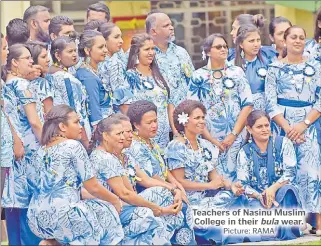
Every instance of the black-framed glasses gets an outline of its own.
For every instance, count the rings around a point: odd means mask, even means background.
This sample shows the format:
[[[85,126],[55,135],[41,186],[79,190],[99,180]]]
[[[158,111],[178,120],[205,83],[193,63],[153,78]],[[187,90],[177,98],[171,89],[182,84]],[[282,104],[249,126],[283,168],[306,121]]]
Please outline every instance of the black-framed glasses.
[[[220,45],[212,46],[212,48],[214,48],[218,50],[219,50],[223,49],[221,48],[228,49],[228,45],[224,44],[226,45]]]

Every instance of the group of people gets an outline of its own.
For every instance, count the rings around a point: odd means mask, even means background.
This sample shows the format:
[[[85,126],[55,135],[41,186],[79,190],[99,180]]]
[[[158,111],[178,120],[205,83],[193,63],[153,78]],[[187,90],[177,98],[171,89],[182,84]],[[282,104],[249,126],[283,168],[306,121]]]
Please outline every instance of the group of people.
[[[51,17],[48,9],[42,6],[31,6],[26,10],[22,19],[17,18],[10,21],[6,29],[6,37],[1,34],[2,73],[1,114],[1,194],[10,245],[100,244],[105,245],[121,244],[126,245],[190,245],[239,243],[247,241],[290,240],[309,233],[321,235],[321,9],[317,14],[314,39],[307,40],[305,30],[283,17],[275,17],[268,26],[273,46],[262,46],[260,29],[265,23],[262,15],[241,14],[234,20],[231,34],[236,48],[229,48],[223,35],[215,32],[206,38],[202,47],[202,57],[208,64],[196,70],[187,51],[174,43],[175,35],[171,20],[165,13],[154,11],[146,17],[146,33],[134,34],[129,51],[122,51],[122,33],[119,27],[111,22],[109,9],[101,2],[88,7],[85,29],[79,36],[75,31],[72,19],[66,16]],[[234,208],[273,209],[277,207],[303,209],[307,212],[306,223],[298,227],[279,227],[274,235],[225,235],[220,227],[194,225],[192,207],[229,210]]]

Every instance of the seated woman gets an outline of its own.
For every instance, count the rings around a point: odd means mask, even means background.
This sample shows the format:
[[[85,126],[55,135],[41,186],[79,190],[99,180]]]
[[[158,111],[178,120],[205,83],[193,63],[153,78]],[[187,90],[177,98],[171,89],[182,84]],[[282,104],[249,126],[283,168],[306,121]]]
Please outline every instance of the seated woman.
[[[174,120],[175,128],[183,135],[170,142],[165,152],[165,158],[167,159],[169,168],[174,177],[179,181],[187,192],[188,198],[193,206],[198,206],[205,209],[210,208],[230,209],[237,206],[241,206],[242,202],[245,197],[240,196],[244,191],[240,183],[233,183],[219,175],[216,171],[216,167],[218,162],[218,148],[207,140],[198,138],[205,128],[205,119],[206,109],[200,102],[193,100],[185,100],[177,106],[174,112]],[[198,243],[202,244],[212,240],[217,244],[222,244],[242,242],[244,237],[233,237],[223,236],[219,228],[207,227],[195,228],[195,233]],[[219,191],[220,188],[224,188],[226,190]]]
[[[142,187],[148,188],[138,194],[142,196],[147,200],[156,203],[159,205],[163,204],[164,200],[171,203],[177,201],[181,202],[181,191],[171,184],[148,176],[139,166],[139,163],[128,153],[127,149],[131,146],[133,138],[133,129],[129,119],[126,115],[120,114],[112,115],[121,121],[124,132],[124,147],[122,151],[116,154],[121,161],[125,169],[127,169],[126,174],[128,176],[129,180],[132,185],[134,190],[136,190],[136,185],[140,185]],[[171,240],[171,244],[188,245],[195,245],[196,243],[193,228],[189,225],[192,225],[193,216],[190,214],[191,210],[187,210],[186,204],[183,204],[183,213],[180,213],[177,218],[166,216],[168,217],[161,217],[170,229],[171,228],[177,227],[175,220],[181,220],[186,213],[190,213],[186,216],[184,216],[184,224],[176,230]]]
[[[249,200],[249,206],[252,208],[261,208],[270,209],[274,207],[292,208],[301,207],[301,201],[300,201],[297,188],[293,185],[296,177],[296,168],[297,162],[294,147],[290,140],[281,136],[277,136],[274,141],[271,136],[270,117],[264,112],[259,110],[255,110],[248,116],[246,126],[251,137],[250,142],[243,147],[238,154],[237,163],[237,178],[243,185],[245,189],[245,193]],[[263,240],[290,240],[300,236],[299,228],[281,227],[275,236],[262,237]]]
[[[82,127],[79,123],[79,117],[73,109],[66,105],[59,105],[53,107],[47,115],[43,128],[41,143],[42,147],[36,152],[27,171],[28,182],[32,195],[28,211],[28,223],[32,231],[38,236],[49,241],[55,240],[62,244],[93,245],[113,245],[117,244],[122,240],[124,233],[117,213],[121,211],[122,204],[118,197],[113,194],[102,186],[96,179],[93,166],[84,148],[78,140],[81,138]],[[82,185],[92,196],[99,199],[81,200],[80,189]]]
[[[99,145],[91,154],[90,158],[95,167],[98,180],[107,188],[117,195],[119,198],[127,203],[120,215],[120,219],[124,229],[125,237],[121,243],[124,245],[153,245],[151,244],[161,245],[168,244],[173,230],[178,226],[175,224],[170,228],[165,221],[169,217],[167,216],[162,219],[157,217],[163,215],[171,215],[179,213],[182,207],[182,201],[176,201],[173,204],[171,200],[159,198],[163,200],[159,205],[144,199],[144,195],[138,196],[131,185],[129,180],[126,176],[126,168],[117,156],[123,148],[124,138],[124,131],[120,120],[111,116],[99,122],[93,136],[92,146]],[[178,216],[173,216],[175,221],[179,226],[182,222]],[[170,195],[165,192],[162,196],[167,197]],[[158,196],[159,192],[151,196]],[[158,186],[155,191],[160,188]]]
[[[62,36],[57,38],[52,42],[51,47],[51,55],[54,63],[49,69],[49,71],[46,77],[51,85],[53,96],[53,106],[57,105],[64,104],[68,105],[76,111],[80,118],[80,122],[83,127],[82,136],[82,141],[83,145],[87,148],[91,137],[91,130],[88,117],[87,108],[87,94],[85,89],[81,82],[70,73],[68,72],[68,68],[75,65],[78,61],[77,48],[74,39],[64,36]]]
[[[186,193],[183,187],[168,170],[168,168],[162,154],[160,147],[154,142],[153,138],[156,136],[158,127],[157,114],[157,107],[151,102],[144,100],[140,100],[133,103],[129,106],[127,114],[134,129],[134,135],[132,144],[126,153],[133,157],[138,164],[141,170],[145,172],[148,176],[158,180],[166,184],[169,184],[177,188],[181,192],[175,193],[175,199],[184,200],[183,207],[183,213],[188,229],[183,231],[185,235],[183,235],[186,239],[194,239],[192,223],[190,221],[192,214],[190,206],[187,206],[188,201],[186,197]],[[139,193],[148,186],[138,183],[136,187]],[[182,234],[175,234],[171,240],[172,244],[176,244],[174,240],[179,240]],[[193,242],[187,240],[188,244]]]

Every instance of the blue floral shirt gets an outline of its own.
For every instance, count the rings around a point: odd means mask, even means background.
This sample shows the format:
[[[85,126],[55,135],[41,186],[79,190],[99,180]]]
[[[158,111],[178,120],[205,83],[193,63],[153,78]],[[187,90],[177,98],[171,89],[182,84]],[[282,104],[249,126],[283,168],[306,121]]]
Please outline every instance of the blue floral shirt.
[[[181,102],[185,100],[187,96],[188,87],[193,70],[194,72],[194,67],[191,59],[187,51],[183,48],[173,43],[169,43],[167,51],[165,53],[161,51],[158,47],[155,47],[156,51],[156,57],[157,63],[164,78],[167,82],[169,86],[170,90],[170,94],[169,103],[174,105],[175,107]]]

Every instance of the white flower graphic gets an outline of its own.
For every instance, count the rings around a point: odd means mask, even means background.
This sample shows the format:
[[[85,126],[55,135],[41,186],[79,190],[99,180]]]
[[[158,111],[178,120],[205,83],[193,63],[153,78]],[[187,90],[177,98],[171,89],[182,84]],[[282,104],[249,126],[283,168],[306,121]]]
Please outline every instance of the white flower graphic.
[[[188,114],[185,114],[183,111],[182,113],[178,115],[178,120],[179,124],[183,124],[183,125],[187,123],[189,119]]]

